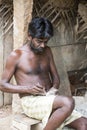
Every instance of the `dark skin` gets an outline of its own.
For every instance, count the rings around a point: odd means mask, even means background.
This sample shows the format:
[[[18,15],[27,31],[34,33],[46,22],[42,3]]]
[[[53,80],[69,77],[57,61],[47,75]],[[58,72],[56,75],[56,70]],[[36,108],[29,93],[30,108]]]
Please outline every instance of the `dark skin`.
[[[53,59],[52,54],[50,48],[46,46],[44,52],[44,53],[37,54],[33,52],[32,51],[28,44],[27,44],[21,48],[17,50],[12,52],[10,56],[8,57],[6,67],[4,72],[2,76],[2,79],[3,83],[2,83],[4,87],[2,89],[4,90],[5,88],[5,92],[17,93],[19,92],[21,96],[26,95],[24,94],[43,95],[45,91],[47,91],[52,87],[58,88],[59,83],[59,79],[55,65]],[[16,86],[12,85],[8,83],[14,74],[16,81],[18,85]],[[52,74],[52,79],[49,78],[49,72],[50,70],[50,74]],[[53,84],[52,85],[51,80],[53,80]],[[49,66],[49,65],[51,66],[49,70]],[[6,89],[5,87],[6,85]]]
[[[59,78],[56,67],[54,62],[53,57],[51,50],[47,45],[48,39],[45,38],[43,39],[32,38],[30,35],[28,38],[29,39],[29,43],[28,43],[22,47],[16,50],[11,53],[7,60],[5,69],[3,73],[1,82],[0,83],[1,84],[0,89],[1,91],[13,93],[19,93],[20,97],[22,97],[26,95],[44,95],[50,90],[57,90],[53,92],[56,93],[59,87]],[[44,130],[56,130],[71,113],[74,108],[74,101],[72,97],[68,97],[60,96],[57,95],[54,100],[53,106],[53,110],[51,114],[47,124]],[[87,119],[80,118],[68,125],[68,126],[76,129],[77,130],[87,130]],[[9,82],[14,74],[17,84],[18,85],[14,85]],[[84,123],[83,127],[79,124],[82,122]]]

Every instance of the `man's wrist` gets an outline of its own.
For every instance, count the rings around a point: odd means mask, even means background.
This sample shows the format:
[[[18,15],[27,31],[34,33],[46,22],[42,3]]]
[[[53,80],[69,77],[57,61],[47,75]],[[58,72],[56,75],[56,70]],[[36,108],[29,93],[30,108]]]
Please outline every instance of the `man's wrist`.
[[[53,85],[52,88],[57,89],[60,87],[57,85]]]

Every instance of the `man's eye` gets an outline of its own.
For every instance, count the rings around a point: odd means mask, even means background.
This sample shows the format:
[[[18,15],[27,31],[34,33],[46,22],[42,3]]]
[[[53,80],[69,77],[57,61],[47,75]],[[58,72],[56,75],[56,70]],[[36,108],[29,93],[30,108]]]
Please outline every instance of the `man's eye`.
[[[42,42],[37,40],[37,43],[41,43]]]
[[[38,41],[38,43],[41,43],[41,41]]]
[[[47,44],[47,41],[44,43]]]

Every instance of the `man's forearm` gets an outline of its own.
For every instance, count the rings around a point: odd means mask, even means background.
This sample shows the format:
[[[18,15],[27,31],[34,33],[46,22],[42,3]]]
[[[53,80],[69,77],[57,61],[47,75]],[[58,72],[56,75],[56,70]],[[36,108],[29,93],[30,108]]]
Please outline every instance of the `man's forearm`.
[[[60,82],[58,80],[57,82],[53,82],[52,88],[53,87],[57,89],[59,88],[59,86]]]
[[[15,85],[8,83],[0,82],[0,90],[4,92],[13,93],[28,93],[28,90],[26,86]]]

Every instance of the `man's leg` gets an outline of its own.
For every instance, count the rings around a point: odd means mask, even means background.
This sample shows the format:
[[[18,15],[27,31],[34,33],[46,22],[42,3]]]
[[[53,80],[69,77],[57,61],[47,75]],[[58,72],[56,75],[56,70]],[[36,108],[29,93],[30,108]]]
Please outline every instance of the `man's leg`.
[[[77,130],[87,130],[87,118],[83,117],[80,118],[74,121],[67,125],[67,127],[73,128]]]
[[[74,108],[74,102],[73,98],[69,97],[60,96],[56,96],[54,100],[53,107],[53,111],[51,115],[45,128],[43,129],[46,130],[56,130],[56,128],[58,128],[63,122],[72,112]]]

